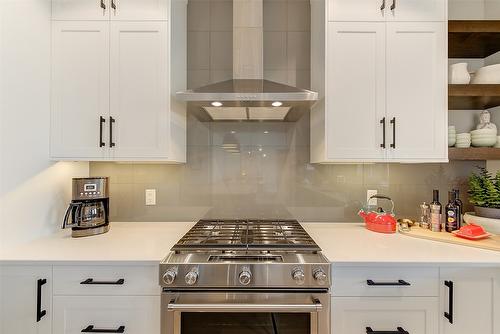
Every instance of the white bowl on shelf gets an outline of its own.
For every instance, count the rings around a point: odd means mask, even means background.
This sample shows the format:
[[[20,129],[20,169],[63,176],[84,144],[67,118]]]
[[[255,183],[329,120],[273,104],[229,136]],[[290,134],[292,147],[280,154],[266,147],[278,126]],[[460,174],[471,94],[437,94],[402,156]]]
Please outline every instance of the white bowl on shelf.
[[[490,135],[497,136],[497,130],[495,129],[491,129],[485,128],[483,129],[479,129],[471,131],[470,133],[472,137],[479,135]]]
[[[471,81],[472,84],[500,84],[500,64],[493,64],[495,65],[491,65],[483,67],[476,71]]]
[[[497,142],[497,138],[495,137],[491,138],[472,138],[471,142],[472,144],[472,146],[479,147],[490,147],[494,146]]]

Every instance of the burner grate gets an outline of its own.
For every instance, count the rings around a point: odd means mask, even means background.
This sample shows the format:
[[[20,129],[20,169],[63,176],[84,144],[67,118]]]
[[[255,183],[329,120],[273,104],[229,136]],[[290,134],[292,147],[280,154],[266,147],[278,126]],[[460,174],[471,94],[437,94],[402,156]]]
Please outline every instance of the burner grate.
[[[259,250],[263,251],[272,250],[297,251],[320,251],[320,249],[299,223],[295,220],[200,220],[191,230],[186,233],[172,249],[173,251],[190,250]]]

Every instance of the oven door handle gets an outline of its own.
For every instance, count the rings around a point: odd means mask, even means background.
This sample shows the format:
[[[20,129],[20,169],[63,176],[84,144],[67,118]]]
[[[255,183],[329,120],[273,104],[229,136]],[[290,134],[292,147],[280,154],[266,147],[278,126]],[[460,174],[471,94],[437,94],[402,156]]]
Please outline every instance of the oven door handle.
[[[224,303],[202,304],[177,304],[173,301],[167,305],[167,311],[188,312],[231,312],[235,313],[242,312],[258,312],[262,313],[267,312],[276,312],[299,313],[313,313],[320,312],[323,308],[322,304],[317,300],[313,300],[313,304],[264,304]]]

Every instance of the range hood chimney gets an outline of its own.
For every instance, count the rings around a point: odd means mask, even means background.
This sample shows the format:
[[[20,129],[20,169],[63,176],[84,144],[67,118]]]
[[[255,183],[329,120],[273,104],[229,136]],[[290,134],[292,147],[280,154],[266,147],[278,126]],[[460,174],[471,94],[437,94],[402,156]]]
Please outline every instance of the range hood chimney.
[[[311,107],[318,98],[318,93],[263,79],[263,0],[233,0],[233,79],[212,84],[191,90],[179,92],[176,95],[179,100],[188,102],[188,109],[197,113],[204,120],[295,120],[301,115],[302,111]]]

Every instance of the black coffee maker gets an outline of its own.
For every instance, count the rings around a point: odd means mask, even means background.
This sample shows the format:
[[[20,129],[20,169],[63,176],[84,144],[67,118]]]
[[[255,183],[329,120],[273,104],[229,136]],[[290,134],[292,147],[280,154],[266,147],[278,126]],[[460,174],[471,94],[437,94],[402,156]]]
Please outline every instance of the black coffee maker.
[[[63,222],[62,229],[72,227],[72,237],[83,237],[101,234],[109,231],[109,191],[108,187],[109,181],[108,177],[93,177],[89,178],[73,178],[72,183],[72,200],[66,212]]]

